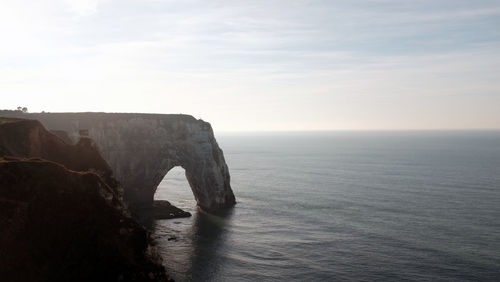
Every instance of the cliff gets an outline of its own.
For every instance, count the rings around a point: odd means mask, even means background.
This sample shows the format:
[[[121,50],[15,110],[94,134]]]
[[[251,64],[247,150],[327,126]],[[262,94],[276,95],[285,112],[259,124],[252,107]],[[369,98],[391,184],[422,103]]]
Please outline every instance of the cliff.
[[[152,206],[155,192],[159,184],[170,169],[176,166],[181,166],[185,169],[187,178],[199,207],[207,211],[212,212],[235,205],[235,198],[230,185],[230,177],[223,153],[216,141],[210,124],[187,115],[134,114],[116,113],[39,113],[29,114],[12,111],[0,111],[0,116],[29,118],[38,120],[46,127],[51,130],[65,131],[72,140],[76,141],[82,133],[93,139],[101,152],[103,157],[111,167],[117,180],[122,184],[124,192],[124,199],[132,206]]]
[[[91,171],[101,176],[106,183],[116,191],[119,195],[121,191],[117,182],[113,177],[113,173],[106,161],[102,158],[96,145],[90,138],[82,138],[74,145],[67,144],[60,138],[49,132],[43,127],[39,121],[32,120],[5,118],[0,118],[0,156],[9,156],[29,158],[39,158],[55,162],[60,164],[71,170],[78,171]]]
[[[0,224],[2,228],[0,235],[0,274],[3,281],[169,281],[159,257],[154,251],[148,231],[122,212],[123,206],[112,189],[95,174],[75,172],[55,163],[42,160],[0,159]]]
[[[2,281],[169,281],[147,230],[128,216],[110,168],[101,156],[92,140],[85,137],[74,145],[68,144],[46,130],[38,121],[0,118],[0,275]]]

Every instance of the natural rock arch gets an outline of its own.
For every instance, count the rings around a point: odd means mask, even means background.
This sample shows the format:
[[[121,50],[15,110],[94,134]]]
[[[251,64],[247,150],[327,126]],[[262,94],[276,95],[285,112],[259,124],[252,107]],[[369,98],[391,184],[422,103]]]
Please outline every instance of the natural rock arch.
[[[30,114],[10,113],[10,116],[15,115],[40,120],[44,126],[51,130],[65,130],[72,140],[77,140],[81,134],[87,135],[95,141],[99,148],[103,157],[114,171],[115,176],[122,185],[124,199],[131,205],[152,205],[156,189],[169,170],[176,166],[182,166],[186,172],[186,176],[198,205],[207,212],[230,206],[235,203],[235,198],[230,185],[230,177],[223,153],[216,141],[210,124],[187,115],[132,114],[110,113],[44,113]],[[0,112],[0,115],[8,116],[9,112]]]
[[[177,206],[178,202],[189,201],[195,200],[194,195],[192,192],[190,185],[187,179],[185,169],[180,166],[175,166],[167,172],[167,173],[161,181],[156,190],[154,194],[154,201],[172,201],[175,206]]]

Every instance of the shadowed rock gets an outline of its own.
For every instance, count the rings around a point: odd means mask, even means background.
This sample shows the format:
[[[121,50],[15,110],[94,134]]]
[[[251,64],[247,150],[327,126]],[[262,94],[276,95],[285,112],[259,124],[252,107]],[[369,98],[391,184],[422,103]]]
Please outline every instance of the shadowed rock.
[[[66,143],[68,144],[72,144],[73,143],[66,131],[58,130],[51,130],[50,132],[58,137]]]
[[[153,244],[149,232],[129,216],[118,190],[117,182],[113,178],[111,169],[100,155],[94,143],[88,138],[83,138],[75,145],[67,144],[44,128],[39,121],[0,118],[0,276],[3,281],[170,281]]]
[[[111,187],[119,194],[121,190],[113,176],[112,170],[100,154],[96,145],[90,138],[80,138],[75,145],[71,145],[65,142],[44,128],[39,121],[33,120],[5,118],[0,118],[0,156],[10,156],[24,158],[39,158],[55,162],[60,164],[71,170],[78,171],[89,171],[97,174]]]
[[[71,171],[56,163],[43,160],[23,159],[0,159],[0,222],[2,230],[0,234],[0,275],[4,281],[170,281],[155,249],[151,244],[150,234],[146,229],[124,214],[122,202],[108,185],[96,174]]]

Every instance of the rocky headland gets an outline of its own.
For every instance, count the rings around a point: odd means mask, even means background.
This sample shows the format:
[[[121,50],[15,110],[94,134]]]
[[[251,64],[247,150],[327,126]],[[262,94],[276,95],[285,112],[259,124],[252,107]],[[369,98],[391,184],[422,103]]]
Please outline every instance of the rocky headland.
[[[163,178],[172,167],[182,166],[199,207],[207,212],[217,212],[235,204],[235,198],[230,185],[229,173],[223,154],[216,141],[210,124],[186,115],[124,114],[92,113],[40,113],[30,114],[17,111],[0,111],[0,275],[2,281],[171,281],[162,264],[162,259],[157,253],[151,233],[139,221],[191,216],[166,201],[153,201],[155,191]]]
[[[73,145],[66,142],[48,131],[38,121],[4,118],[0,118],[0,274],[1,281],[171,281],[162,265],[162,259],[157,253],[150,232],[131,217],[122,199],[118,182],[113,177],[113,173],[106,161],[101,157],[95,144],[90,138],[82,138]]]
[[[207,212],[214,212],[235,205],[235,199],[230,183],[230,177],[223,153],[216,142],[211,124],[187,115],[116,113],[25,113],[17,111],[0,111],[0,116],[38,120],[48,129],[54,132],[62,138],[77,142],[83,137],[91,138],[99,149],[104,160],[108,163],[116,178],[121,184],[119,193],[123,195],[125,201],[133,210],[150,209],[154,207],[153,203],[154,195],[158,186],[169,170],[176,166],[182,166],[186,172],[186,176],[199,207]]]

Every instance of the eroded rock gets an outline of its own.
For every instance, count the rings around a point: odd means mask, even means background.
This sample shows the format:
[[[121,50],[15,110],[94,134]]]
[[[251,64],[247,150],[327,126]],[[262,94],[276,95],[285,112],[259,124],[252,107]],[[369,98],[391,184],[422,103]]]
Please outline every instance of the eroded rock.
[[[111,167],[116,177],[123,186],[125,200],[132,205],[152,205],[154,194],[159,184],[170,169],[176,166],[182,166],[186,172],[186,176],[198,204],[202,209],[211,212],[234,205],[235,199],[230,183],[230,177],[223,153],[216,141],[210,124],[187,115],[133,114],[107,113],[51,113],[23,114],[18,112],[0,111],[0,115],[9,116],[20,116],[39,120],[48,128],[52,130],[65,130],[71,139],[77,140],[82,134],[91,138],[95,141],[104,158]]]
[[[83,138],[75,145],[69,145],[47,131],[38,121],[0,118],[0,276],[2,281],[171,281],[167,275],[148,231],[129,216],[110,168],[100,155],[94,143],[88,138]]]
[[[114,191],[96,174],[71,171],[56,163],[43,160],[23,159],[0,159],[0,273],[2,281],[166,281],[170,281],[161,263],[161,259],[154,248],[148,231],[122,212],[121,202],[115,198],[101,195],[113,195]]]

